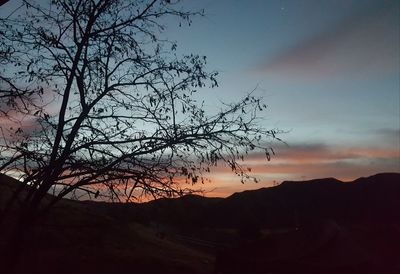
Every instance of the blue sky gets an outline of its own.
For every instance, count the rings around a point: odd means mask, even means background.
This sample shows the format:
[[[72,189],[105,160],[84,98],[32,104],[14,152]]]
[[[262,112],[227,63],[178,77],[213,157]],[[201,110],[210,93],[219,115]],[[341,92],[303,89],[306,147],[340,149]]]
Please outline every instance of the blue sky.
[[[269,185],[275,180],[300,179],[318,177],[335,177],[345,180],[350,180],[360,176],[366,176],[379,172],[400,171],[400,137],[399,32],[399,1],[346,0],[328,1],[232,1],[219,1],[187,1],[187,7],[195,9],[205,8],[205,17],[196,18],[191,27],[171,28],[166,35],[178,42],[181,52],[194,52],[208,56],[210,69],[220,70],[220,87],[214,91],[204,90],[202,98],[208,103],[211,112],[217,98],[226,101],[232,101],[257,87],[257,94],[264,97],[270,109],[263,121],[263,126],[289,130],[282,137],[289,146],[277,146],[277,157],[257,174],[262,178],[262,184],[241,186],[239,190]],[[234,187],[227,185],[234,177],[224,173],[216,180],[228,182],[215,191],[222,193],[233,191]],[[306,165],[300,166],[299,159],[311,159]],[[280,166],[280,172],[274,172],[273,166]],[[330,158],[323,167],[318,165],[327,160],[327,154]]]
[[[293,131],[288,138],[302,142],[322,138],[331,143],[346,141],[359,143],[362,132],[370,130],[399,129],[399,5],[397,1],[248,1],[244,2],[230,1],[196,1],[195,8],[205,7],[205,18],[197,18],[191,27],[173,29],[168,35],[179,42],[182,52],[191,51],[209,56],[209,68],[220,70],[220,89],[212,92],[223,99],[241,95],[258,86],[260,94],[264,96],[271,110],[268,122]]]

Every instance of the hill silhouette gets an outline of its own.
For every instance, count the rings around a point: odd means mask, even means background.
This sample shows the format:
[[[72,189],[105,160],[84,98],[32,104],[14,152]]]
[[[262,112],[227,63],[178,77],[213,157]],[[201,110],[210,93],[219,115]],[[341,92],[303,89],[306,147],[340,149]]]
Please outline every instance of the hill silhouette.
[[[161,199],[139,204],[131,204],[62,200],[36,228],[28,243],[18,273],[72,273],[118,273],[133,269],[139,273],[237,273],[271,273],[280,274],[297,273],[399,273],[400,233],[400,173],[383,173],[345,183],[333,178],[295,182],[287,181],[274,187],[236,193],[226,198],[210,198],[192,195],[174,199]],[[5,202],[19,185],[18,181],[0,173],[0,209],[4,208]],[[0,238],[0,245],[6,241],[7,228]],[[65,268],[65,260],[70,262]]]
[[[326,219],[334,219],[342,223],[387,223],[400,224],[400,211],[393,210],[400,207],[400,173],[384,173],[365,178],[360,178],[351,182],[343,182],[333,178],[319,179],[304,181],[286,181],[276,187],[264,188],[236,193],[226,198],[210,198],[192,195],[174,199],[162,199],[138,205],[121,205],[131,212],[130,216],[134,216],[139,220],[146,220],[150,215],[152,220],[174,224],[183,223],[207,226],[228,227],[237,227],[244,223],[254,223],[265,228],[284,227],[290,227]],[[171,216],[170,212],[174,212]]]

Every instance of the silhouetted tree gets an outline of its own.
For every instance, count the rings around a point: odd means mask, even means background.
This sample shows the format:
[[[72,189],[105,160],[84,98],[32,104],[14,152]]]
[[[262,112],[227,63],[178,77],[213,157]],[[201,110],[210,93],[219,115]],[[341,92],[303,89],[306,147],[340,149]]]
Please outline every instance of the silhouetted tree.
[[[181,22],[191,24],[191,16],[202,13],[183,11],[180,1],[158,0],[149,1],[111,0],[55,0],[47,2],[23,1],[23,6],[6,18],[0,18],[1,51],[0,102],[2,119],[9,118],[9,123],[1,125],[0,158],[0,172],[20,174],[21,186],[12,199],[23,202],[25,225],[35,219],[37,213],[44,211],[65,196],[78,198],[84,195],[94,198],[129,201],[143,194],[155,197],[180,195],[191,191],[191,184],[202,182],[205,174],[219,161],[223,161],[244,180],[251,179],[241,160],[251,151],[262,151],[269,160],[270,154],[269,141],[275,137],[276,131],[261,128],[257,123],[258,112],[266,108],[259,99],[250,94],[235,103],[222,104],[221,110],[215,113],[206,113],[202,103],[195,100],[194,94],[198,88],[217,86],[217,73],[205,71],[206,57],[195,55],[178,56],[176,44],[163,38],[163,31],[170,17],[179,18]],[[49,191],[55,195],[50,200],[44,199]]]
[[[276,130],[265,130],[256,125],[257,112],[265,109],[258,98],[248,95],[237,103],[224,105],[225,109],[213,114],[206,114],[203,108],[193,97],[197,88],[217,86],[216,72],[207,73],[204,69],[206,58],[191,54],[178,59],[175,43],[160,38],[164,27],[162,23],[165,17],[174,16],[190,23],[190,16],[200,13],[186,12],[179,9],[177,1],[147,1],[51,1],[45,7],[25,0],[23,8],[10,18],[2,19],[2,55],[6,56],[1,76],[2,86],[7,85],[2,91],[3,98],[14,100],[9,109],[15,111],[25,110],[24,117],[18,117],[17,112],[12,119],[31,122],[29,132],[22,127],[2,127],[3,133],[1,146],[3,150],[1,172],[19,171],[23,182],[30,186],[26,201],[36,207],[48,191],[55,190],[58,198],[79,190],[95,197],[104,195],[106,188],[110,197],[118,199],[123,195],[128,200],[138,194],[133,190],[140,189],[156,197],[184,193],[183,185],[176,183],[175,178],[183,178],[194,184],[203,178],[202,174],[219,160],[223,160],[244,179],[250,178],[238,161],[251,150],[262,149],[268,158],[270,150],[265,141],[271,137],[275,138]]]

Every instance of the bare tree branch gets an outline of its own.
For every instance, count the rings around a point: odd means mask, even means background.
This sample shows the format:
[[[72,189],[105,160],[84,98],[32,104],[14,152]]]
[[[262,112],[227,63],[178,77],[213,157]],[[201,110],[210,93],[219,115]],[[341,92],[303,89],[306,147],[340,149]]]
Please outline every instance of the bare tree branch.
[[[85,193],[92,198],[108,198],[119,201],[130,201],[144,194],[156,197],[181,195],[193,191],[190,186],[206,179],[211,167],[222,161],[241,177],[242,182],[254,179],[242,161],[251,151],[264,151],[268,160],[273,152],[269,146],[270,140],[277,140],[278,130],[260,128],[258,121],[260,114],[266,107],[259,98],[250,93],[236,103],[222,104],[220,111],[212,114],[206,113],[203,103],[195,101],[194,93],[200,89],[217,87],[217,72],[206,72],[206,57],[195,55],[177,56],[175,43],[159,38],[165,27],[163,18],[173,16],[190,23],[191,17],[202,13],[183,11],[179,1],[155,0],[151,1],[105,0],[88,1],[74,0],[66,1],[56,0],[46,4],[25,0],[23,8],[8,18],[0,19],[1,47],[1,63],[13,66],[11,70],[3,70],[0,76],[0,105],[8,104],[14,115],[9,115],[10,119],[21,113],[34,124],[29,132],[23,127],[19,130],[2,127],[3,136],[0,142],[0,172],[20,172],[22,181],[30,189],[24,199],[31,208],[40,208],[47,193],[52,192],[55,196],[47,209],[63,197],[80,197]]]

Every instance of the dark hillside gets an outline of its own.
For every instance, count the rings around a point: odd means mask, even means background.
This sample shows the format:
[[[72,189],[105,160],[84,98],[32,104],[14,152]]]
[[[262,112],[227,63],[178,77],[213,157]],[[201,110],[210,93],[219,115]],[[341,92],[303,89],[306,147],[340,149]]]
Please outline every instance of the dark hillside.
[[[29,240],[20,265],[20,273],[72,273],[122,273],[134,268],[137,273],[213,273],[215,259],[219,273],[242,273],[251,266],[252,273],[316,273],[321,274],[332,273],[399,273],[400,229],[400,174],[390,173],[357,179],[353,182],[344,182],[331,178],[297,182],[284,182],[279,186],[238,193],[226,198],[209,198],[192,195],[174,199],[161,199],[141,204],[126,204],[63,200],[55,206],[52,212],[36,226]],[[0,174],[0,208],[4,208],[5,201],[18,186],[18,181]],[[1,234],[0,245],[4,244],[7,238],[6,234]]]
[[[237,193],[227,198],[220,203],[214,214],[215,221],[219,225],[227,224],[234,225],[244,222],[255,222],[264,227],[271,227],[294,226],[325,219],[334,219],[342,223],[393,223],[400,224],[400,212],[393,209],[400,208],[400,174],[381,174],[345,183],[332,178],[298,182],[284,182],[280,185],[275,187]]]
[[[50,214],[38,222],[28,237],[17,272],[19,274],[31,273],[44,274],[51,273],[80,274],[94,273],[98,274],[121,273],[129,272],[154,274],[161,273],[180,274],[191,273],[212,273],[214,257],[208,254],[194,250],[171,239],[163,239],[158,236],[156,230],[151,226],[146,226],[131,221],[130,214],[137,212],[137,205],[115,204],[62,200],[53,209]],[[3,210],[5,202],[19,185],[18,181],[4,175],[0,175],[0,209]],[[7,219],[2,225],[2,233],[0,237],[0,251],[7,242],[8,231],[12,228],[13,217],[18,211],[17,207],[12,209],[11,220]],[[4,256],[0,252],[0,267]],[[7,273],[4,269],[0,269],[0,273]]]

